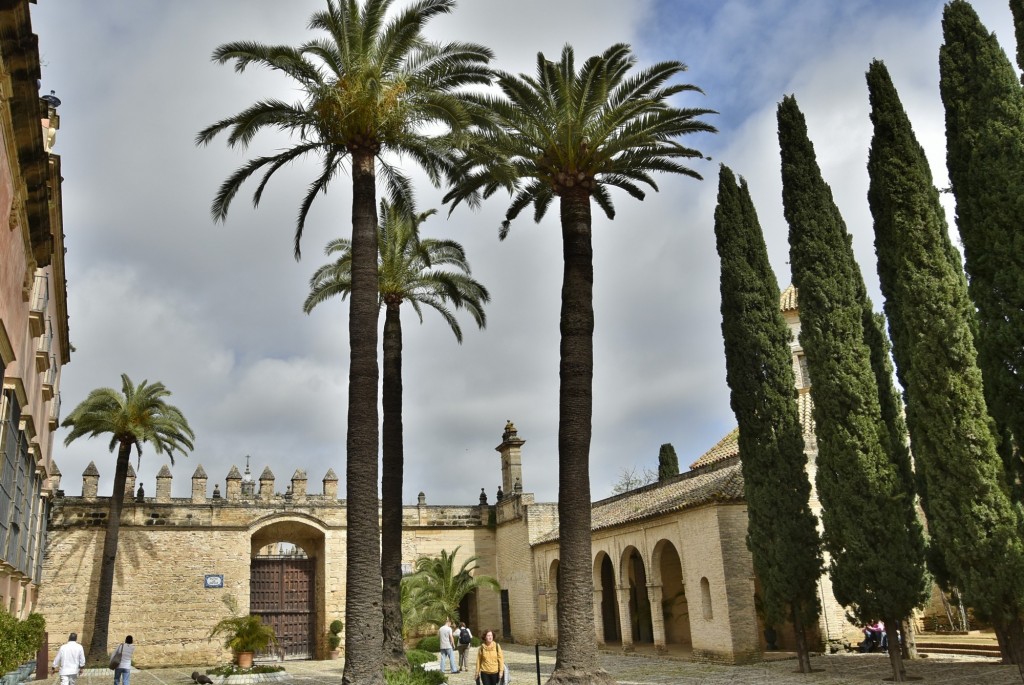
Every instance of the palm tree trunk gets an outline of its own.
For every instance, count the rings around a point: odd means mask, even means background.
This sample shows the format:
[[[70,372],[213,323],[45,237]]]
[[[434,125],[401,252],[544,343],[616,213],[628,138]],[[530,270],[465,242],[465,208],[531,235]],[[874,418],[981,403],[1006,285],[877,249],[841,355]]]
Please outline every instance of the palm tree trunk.
[[[113,489],[104,540],[99,581],[93,625],[87,656],[87,663],[94,664],[105,662],[108,656],[107,651],[109,624],[112,602],[116,555],[118,550],[119,534],[127,474],[132,443],[123,441],[120,444],[116,463]]]
[[[548,683],[615,683],[610,674],[598,668],[593,611],[593,586],[589,457],[592,427],[593,334],[594,330],[593,294],[593,257],[589,192],[576,187],[563,195],[560,201],[564,267],[560,321],[560,381],[558,438],[559,460],[559,565],[557,610],[558,642],[555,668]]]
[[[384,685],[381,664],[383,624],[381,602],[379,502],[378,497],[378,380],[377,347],[378,301],[376,196],[374,158],[372,150],[362,147],[352,150],[352,277],[349,324],[350,355],[346,469],[347,510],[346,515],[346,623],[344,685]]]
[[[382,598],[383,606],[383,657],[385,665],[407,665],[403,640],[403,620],[400,601],[402,530],[402,497],[404,470],[403,428],[402,419],[403,396],[402,373],[402,333],[399,304],[387,304],[383,334],[382,431],[382,534],[381,573],[383,580]]]

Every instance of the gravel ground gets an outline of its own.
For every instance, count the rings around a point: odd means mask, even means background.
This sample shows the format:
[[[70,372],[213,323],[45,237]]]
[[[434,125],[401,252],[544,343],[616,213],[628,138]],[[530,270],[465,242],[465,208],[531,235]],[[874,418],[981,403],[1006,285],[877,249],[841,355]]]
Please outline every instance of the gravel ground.
[[[820,684],[843,685],[878,684],[890,676],[887,656],[872,654],[842,654],[815,657],[811,660],[816,673],[808,675],[796,673],[794,660],[774,661],[745,666],[725,666],[693,663],[673,658],[601,652],[601,665],[612,674],[621,685],[761,685],[765,684],[794,685]],[[1020,685],[1022,681],[1016,666],[1003,666],[993,659],[982,657],[933,656],[907,663],[907,673],[916,683],[942,685]],[[294,685],[318,683],[340,685],[343,661],[287,661],[286,668]],[[513,685],[534,685],[537,681],[534,648],[512,645],[502,645],[513,676]],[[133,671],[130,685],[190,685],[192,670],[205,670],[189,666],[175,668],[149,669]],[[88,669],[79,679],[80,685],[112,684],[112,671],[105,669]],[[540,684],[545,683],[554,666],[554,651],[541,651]],[[471,669],[448,677],[450,685],[473,685],[473,675]]]

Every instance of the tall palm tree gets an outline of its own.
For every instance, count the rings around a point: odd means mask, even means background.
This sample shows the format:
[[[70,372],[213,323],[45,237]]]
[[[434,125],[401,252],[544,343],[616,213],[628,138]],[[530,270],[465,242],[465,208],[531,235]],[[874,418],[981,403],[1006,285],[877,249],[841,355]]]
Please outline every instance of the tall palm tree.
[[[91,437],[109,433],[111,437],[109,448],[112,453],[117,446],[117,456],[113,489],[104,541],[93,628],[88,650],[89,663],[106,660],[107,654],[107,640],[118,539],[129,461],[133,446],[141,461],[142,443],[150,443],[157,454],[167,454],[173,466],[175,451],[185,455],[193,449],[194,434],[180,410],[164,400],[171,394],[161,382],[150,384],[145,380],[135,387],[127,374],[121,374],[122,392],[109,388],[99,388],[92,391],[62,422],[62,426],[72,428],[63,443],[67,446],[82,436]]]
[[[458,609],[462,599],[480,587],[498,591],[501,585],[490,575],[470,573],[477,569],[478,555],[466,558],[456,572],[455,559],[460,547],[456,547],[451,553],[441,549],[439,557],[423,557],[417,560],[414,573],[401,580],[407,586],[410,604],[414,604],[415,614],[420,625],[441,625],[446,620],[459,621]]]
[[[453,208],[463,201],[474,207],[501,188],[513,196],[498,236],[506,237],[511,221],[532,203],[535,221],[540,221],[555,198],[559,200],[564,263],[560,321],[559,471],[560,573],[557,614],[559,633],[556,667],[550,682],[608,682],[612,678],[598,668],[593,619],[589,458],[591,435],[593,356],[593,272],[591,222],[591,200],[612,220],[614,211],[609,189],[616,186],[641,201],[645,197],[641,183],[658,190],[650,172],[667,172],[702,178],[681,161],[703,156],[675,141],[682,135],[716,130],[698,118],[712,110],[671,107],[669,98],[688,91],[701,92],[695,85],[666,83],[687,68],[677,61],[662,62],[631,75],[636,60],[627,44],[615,44],[600,55],[587,59],[577,73],[572,46],[565,47],[557,64],[538,54],[536,76],[498,73],[499,94],[478,96],[478,104],[491,114],[492,123],[472,132],[465,140],[456,175],[460,179],[444,197]]]
[[[483,306],[491,298],[486,288],[470,276],[470,268],[461,244],[449,240],[419,239],[418,228],[435,210],[415,214],[381,202],[378,229],[379,273],[379,298],[386,311],[383,336],[382,431],[382,496],[381,573],[383,578],[384,644],[384,661],[405,665],[400,588],[401,577],[402,496],[404,465],[402,412],[402,330],[399,306],[408,301],[422,322],[422,305],[432,308],[443,317],[461,344],[463,338],[461,327],[448,305],[467,309],[481,329],[487,324]],[[338,239],[328,243],[325,251],[328,256],[338,254],[337,260],[319,268],[310,280],[310,293],[303,306],[307,315],[318,304],[334,296],[347,297],[351,290],[352,251],[350,240]]]
[[[225,180],[212,203],[213,218],[224,221],[233,198],[253,173],[263,172],[252,198],[256,206],[273,173],[289,163],[311,154],[320,157],[321,172],[310,185],[300,206],[295,233],[295,255],[298,259],[302,232],[311,203],[348,164],[352,182],[352,282],[349,321],[350,354],[347,433],[347,537],[345,682],[383,684],[380,666],[382,619],[379,603],[378,432],[376,185],[378,166],[394,203],[411,204],[411,185],[403,172],[385,159],[383,153],[394,152],[418,163],[436,184],[450,169],[448,147],[440,145],[430,131],[461,128],[471,122],[460,88],[467,85],[490,83],[490,49],[469,43],[428,43],[422,31],[430,18],[453,11],[455,0],[417,0],[388,18],[393,0],[327,0],[327,9],[313,13],[308,26],[327,35],[295,47],[242,41],[225,44],[214,50],[213,59],[221,64],[234,60],[236,72],[257,64],[285,74],[296,82],[304,97],[294,104],[268,98],[210,126],[197,134],[196,144],[208,144],[221,132],[229,129],[228,146],[246,148],[262,128],[280,129],[298,137],[296,144],[273,155],[254,157]]]

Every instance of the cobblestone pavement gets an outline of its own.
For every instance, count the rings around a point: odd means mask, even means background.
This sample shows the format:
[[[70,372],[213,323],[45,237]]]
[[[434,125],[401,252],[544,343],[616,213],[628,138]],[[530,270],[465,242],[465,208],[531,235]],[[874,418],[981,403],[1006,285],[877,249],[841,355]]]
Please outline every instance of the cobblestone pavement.
[[[621,685],[775,685],[844,685],[877,684],[889,677],[890,671],[887,656],[871,654],[844,654],[812,658],[815,673],[808,675],[796,673],[794,660],[773,661],[746,666],[725,666],[693,663],[667,657],[627,655],[604,652],[600,656],[603,667],[611,673]],[[982,657],[933,656],[907,663],[907,674],[917,683],[928,685],[1020,685],[1021,679],[1016,666],[1003,666],[992,659]],[[286,668],[293,678],[281,684],[306,685],[316,683],[340,685],[343,661],[287,661]],[[203,668],[183,667],[139,670],[132,673],[130,685],[191,685],[191,672]],[[532,647],[503,646],[513,675],[513,685],[534,685],[537,681],[534,651]],[[89,669],[78,679],[81,685],[112,684],[112,671],[105,669]],[[554,666],[554,651],[541,651],[540,684],[545,683]],[[469,670],[449,676],[450,685],[473,685],[473,673]]]

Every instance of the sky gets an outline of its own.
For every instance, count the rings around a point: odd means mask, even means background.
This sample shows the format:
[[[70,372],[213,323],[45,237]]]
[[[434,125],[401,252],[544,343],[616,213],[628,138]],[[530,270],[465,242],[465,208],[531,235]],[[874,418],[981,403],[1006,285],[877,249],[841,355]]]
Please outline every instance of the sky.
[[[298,263],[291,254],[295,218],[306,187],[319,170],[313,158],[277,173],[255,211],[249,202],[255,185],[243,187],[223,224],[213,222],[208,208],[219,184],[248,158],[288,147],[287,137],[266,131],[245,151],[229,149],[221,136],[206,148],[193,145],[197,131],[266,97],[298,101],[296,85],[277,73],[252,68],[241,74],[209,60],[217,45],[236,40],[295,45],[311,37],[306,21],[324,0],[41,0],[31,8],[43,66],[41,89],[62,99],[55,153],[61,155],[71,360],[61,374],[64,416],[95,387],[120,387],[120,374],[164,383],[196,433],[195,451],[172,465],[174,496],[188,496],[192,472],[201,464],[214,485],[249,456],[254,477],[269,466],[282,493],[296,469],[305,469],[312,494],[329,468],[337,473],[344,494],[348,359],[347,302],[329,301],[307,316],[300,308],[328,240],[350,235],[350,183],[343,176],[312,206]],[[654,0],[462,0],[454,13],[431,21],[428,37],[488,44],[504,71],[533,73],[538,51],[556,60],[564,44],[573,44],[579,62],[619,41],[631,44],[641,67],[669,58],[689,65],[680,80],[701,87],[675,104],[718,111],[708,119],[720,132],[689,135],[682,142],[705,153],[693,166],[705,180],[663,175],[642,203],[614,190],[615,221],[595,210],[593,224],[596,326],[591,485],[593,499],[607,497],[625,469],[656,469],[660,444],[672,443],[684,469],[735,426],[726,383],[713,220],[719,163],[728,165],[749,184],[781,288],[789,283],[787,228],[783,215],[775,111],[783,95],[794,94],[806,118],[820,166],[846,222],[876,309],[881,309],[867,202],[866,159],[871,134],[865,72],[872,58],[885,61],[930,162],[937,187],[946,187],[943,111],[937,86],[942,4],[936,0],[847,0]],[[424,492],[428,504],[476,505],[482,487],[492,503],[501,480],[498,446],[507,419],[514,422],[523,440],[523,486],[540,501],[557,500],[558,326],[562,264],[557,207],[539,225],[524,211],[503,243],[497,236],[508,198],[497,194],[475,212],[462,205],[449,217],[437,189],[416,173],[418,208],[442,210],[421,227],[422,236],[460,241],[477,278],[492,293],[484,331],[463,313],[461,346],[437,313],[404,311],[405,504]],[[81,474],[91,460],[100,468],[102,495],[112,488],[114,460],[103,437],[62,446],[67,429],[59,430],[53,447],[66,495],[81,494]],[[1007,0],[974,0],[980,18],[1012,56],[1014,39]],[[169,460],[148,448],[136,466],[147,493],[155,492],[155,474]]]

